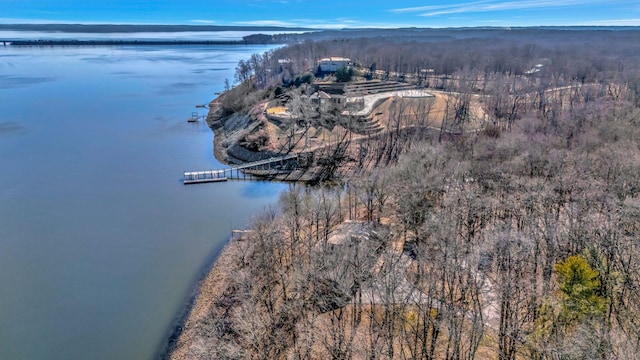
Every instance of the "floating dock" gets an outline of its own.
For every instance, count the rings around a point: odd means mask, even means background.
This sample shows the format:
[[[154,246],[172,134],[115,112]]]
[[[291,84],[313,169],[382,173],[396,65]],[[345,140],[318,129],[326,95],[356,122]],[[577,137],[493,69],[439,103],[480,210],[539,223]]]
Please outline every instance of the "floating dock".
[[[197,122],[200,117],[198,113],[196,112],[192,112],[191,117],[186,121],[191,122]]]
[[[184,184],[193,184],[215,182],[220,182],[228,180],[226,176],[224,171],[216,170],[212,170],[208,171],[184,172]]]

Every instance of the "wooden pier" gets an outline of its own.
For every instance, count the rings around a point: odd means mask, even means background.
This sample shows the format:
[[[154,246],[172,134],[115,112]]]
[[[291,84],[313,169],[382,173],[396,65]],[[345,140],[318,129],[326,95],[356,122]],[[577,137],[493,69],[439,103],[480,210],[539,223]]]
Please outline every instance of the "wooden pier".
[[[282,166],[286,161],[298,158],[299,154],[292,154],[280,157],[273,157],[271,158],[244,164],[224,169],[209,170],[201,171],[185,171],[184,174],[183,181],[185,185],[202,183],[219,182],[226,181],[231,179],[236,180],[242,180],[251,179],[252,175],[248,175],[242,170],[268,170],[275,169],[278,165]]]

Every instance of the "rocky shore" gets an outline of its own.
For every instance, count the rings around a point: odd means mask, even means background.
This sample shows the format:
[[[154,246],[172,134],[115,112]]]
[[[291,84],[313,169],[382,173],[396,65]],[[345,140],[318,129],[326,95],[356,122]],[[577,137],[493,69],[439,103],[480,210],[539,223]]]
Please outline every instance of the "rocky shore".
[[[209,112],[206,119],[207,123],[214,133],[214,155],[220,161],[227,164],[236,164],[261,160],[280,155],[281,154],[271,151],[267,151],[253,152],[241,147],[238,143],[243,134],[254,131],[260,124],[251,113],[240,112],[225,116],[222,112],[220,103],[222,98],[218,97],[209,104]]]
[[[235,165],[280,157],[291,153],[276,151],[277,146],[266,146],[257,151],[253,151],[241,145],[242,140],[246,135],[261,132],[268,121],[263,114],[265,103],[256,105],[251,111],[224,115],[220,105],[224,94],[209,103],[209,112],[205,121],[214,133],[214,154],[217,160],[228,165]],[[320,170],[317,166],[312,166],[312,161],[307,160],[305,166],[298,166],[294,169],[283,169],[279,172],[273,170],[267,173],[259,170],[245,169],[244,172],[259,178],[278,181],[293,182],[313,183],[316,179]]]

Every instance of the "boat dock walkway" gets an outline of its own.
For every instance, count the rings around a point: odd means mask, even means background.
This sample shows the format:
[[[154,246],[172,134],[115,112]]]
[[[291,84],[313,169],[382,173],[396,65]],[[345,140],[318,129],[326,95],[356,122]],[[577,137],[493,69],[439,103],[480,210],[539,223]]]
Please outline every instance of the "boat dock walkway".
[[[281,165],[286,161],[298,158],[299,154],[291,154],[280,157],[274,157],[258,161],[243,164],[223,169],[216,169],[200,171],[185,171],[183,179],[185,185],[192,184],[226,181],[230,179],[247,179],[247,175],[241,170],[247,170],[251,169],[256,170],[271,170],[273,165]]]

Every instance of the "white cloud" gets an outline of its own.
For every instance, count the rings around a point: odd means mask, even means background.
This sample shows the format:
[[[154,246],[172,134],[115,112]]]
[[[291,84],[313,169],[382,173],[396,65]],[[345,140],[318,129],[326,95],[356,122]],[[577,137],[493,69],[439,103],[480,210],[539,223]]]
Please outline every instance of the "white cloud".
[[[355,27],[353,23],[318,23],[314,24],[308,24],[307,27],[315,28],[320,29],[329,29],[327,30],[336,29],[341,29],[346,28]]]
[[[212,20],[198,19],[189,20],[189,22],[193,23],[204,24],[213,24],[217,22]]]
[[[254,26],[268,26],[291,27],[298,27],[320,29],[337,29],[359,27],[357,26],[363,27],[364,25],[357,22],[357,21],[345,18],[339,18],[337,19],[293,19],[289,21],[273,20],[262,20],[244,21],[234,22],[233,25]]]
[[[472,13],[532,9],[559,7],[582,6],[591,4],[612,5],[613,1],[595,0],[534,0],[512,1],[482,0],[478,1],[455,4],[426,6],[418,7],[390,9],[391,12],[400,13],[421,13],[418,15],[426,17],[451,14],[466,13]]]
[[[300,25],[294,23],[285,21],[277,20],[254,20],[252,21],[242,21],[234,22],[235,25],[250,26],[267,26],[288,27],[296,27]]]
[[[479,1],[461,4],[437,5],[422,6],[416,7],[403,8],[391,9],[390,12],[401,13],[415,12],[430,11],[454,8],[458,6],[471,6],[475,4],[482,4],[490,2],[490,0],[485,0],[483,1]]]

